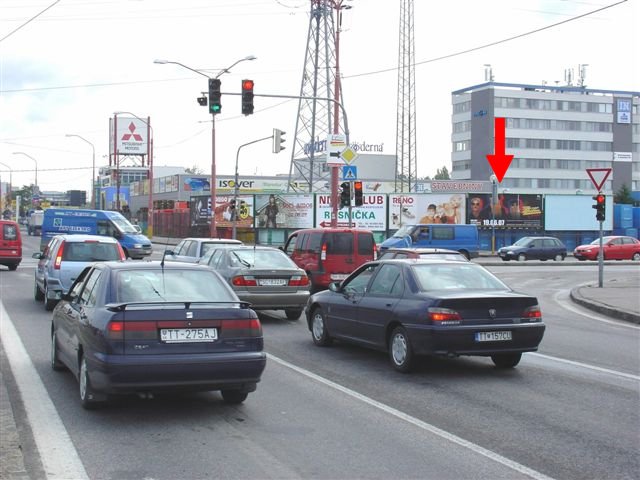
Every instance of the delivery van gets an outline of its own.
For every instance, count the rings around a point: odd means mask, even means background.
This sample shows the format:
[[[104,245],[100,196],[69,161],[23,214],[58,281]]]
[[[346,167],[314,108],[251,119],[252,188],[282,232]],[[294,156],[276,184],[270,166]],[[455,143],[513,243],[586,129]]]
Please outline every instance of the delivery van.
[[[20,230],[18,223],[13,221],[0,219],[0,264],[8,267],[10,271],[15,271],[18,267],[22,260],[22,240]]]
[[[380,246],[381,253],[388,248],[418,248],[423,247],[440,248],[444,248],[458,251],[468,259],[478,257],[479,255],[479,235],[477,225],[449,224],[415,224],[402,226],[393,236],[385,240]]]
[[[44,211],[40,249],[42,252],[53,236],[60,234],[83,234],[98,235],[114,237],[120,244],[128,258],[139,259],[149,256],[152,252],[152,245],[150,240],[145,236],[139,233],[131,223],[120,213],[112,211],[54,208],[49,208]]]

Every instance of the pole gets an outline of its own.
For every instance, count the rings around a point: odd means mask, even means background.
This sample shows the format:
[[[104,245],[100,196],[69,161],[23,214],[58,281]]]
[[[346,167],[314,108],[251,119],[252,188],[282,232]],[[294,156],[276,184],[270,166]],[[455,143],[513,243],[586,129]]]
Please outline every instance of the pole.
[[[235,209],[232,220],[233,224],[232,231],[232,238],[236,240],[237,229],[238,205],[239,182],[238,163],[240,151],[243,147],[266,140],[273,139],[273,133],[271,136],[265,137],[243,144],[238,147],[236,157],[235,167],[234,188],[234,201]]]
[[[598,287],[603,289],[603,269],[604,265],[603,244],[603,221],[599,221],[599,241],[598,264]]]
[[[216,190],[217,186],[216,171],[216,159],[215,136],[215,113],[212,113],[212,155],[210,191],[211,191],[211,213],[210,236],[212,238],[217,238],[217,231],[215,214],[216,204]]]
[[[496,241],[495,234],[495,211],[497,192],[497,179],[493,176],[491,177],[492,187],[491,209],[492,217],[492,238],[491,251],[492,255],[495,254],[495,245]]]
[[[147,134],[148,142],[148,166],[149,170],[148,174],[149,186],[148,204],[147,225],[147,235],[150,239],[153,235],[153,183],[154,179],[153,172],[153,132],[150,125],[150,117],[147,117],[147,124],[148,130]]]

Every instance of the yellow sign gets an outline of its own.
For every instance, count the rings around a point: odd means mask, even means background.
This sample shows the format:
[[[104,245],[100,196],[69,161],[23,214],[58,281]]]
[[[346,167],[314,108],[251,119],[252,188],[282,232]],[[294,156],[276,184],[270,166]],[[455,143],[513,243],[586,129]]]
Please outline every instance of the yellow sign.
[[[354,150],[347,146],[341,153],[340,155],[347,164],[349,164],[356,159],[358,155]]]

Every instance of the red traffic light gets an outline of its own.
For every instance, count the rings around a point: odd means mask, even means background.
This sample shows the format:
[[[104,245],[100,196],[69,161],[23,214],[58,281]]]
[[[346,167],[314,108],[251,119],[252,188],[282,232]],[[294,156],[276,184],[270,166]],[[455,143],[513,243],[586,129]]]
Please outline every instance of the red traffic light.
[[[242,83],[242,89],[245,90],[253,90],[254,86],[254,84],[253,80],[243,80]]]
[[[598,204],[604,204],[605,202],[605,195],[601,194],[597,194],[599,195],[596,195],[595,199]]]

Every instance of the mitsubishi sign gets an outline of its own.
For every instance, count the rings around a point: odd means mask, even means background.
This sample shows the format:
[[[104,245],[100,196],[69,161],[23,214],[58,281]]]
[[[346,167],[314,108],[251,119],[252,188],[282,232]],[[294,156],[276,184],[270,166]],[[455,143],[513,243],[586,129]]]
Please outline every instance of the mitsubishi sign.
[[[141,119],[122,116],[117,116],[110,120],[110,153],[122,155],[147,155],[148,151],[148,133],[149,127],[146,122]],[[113,149],[115,143],[115,151]]]

